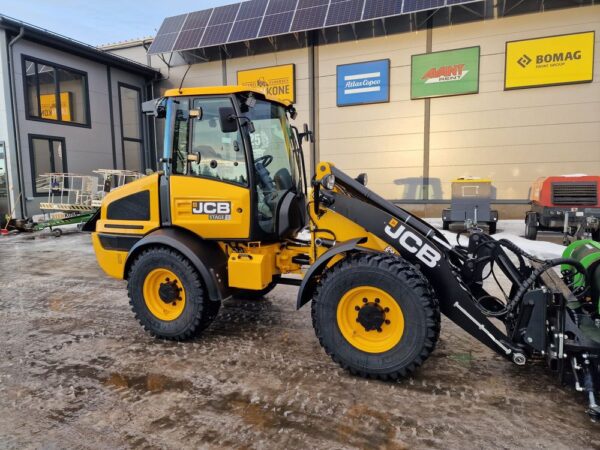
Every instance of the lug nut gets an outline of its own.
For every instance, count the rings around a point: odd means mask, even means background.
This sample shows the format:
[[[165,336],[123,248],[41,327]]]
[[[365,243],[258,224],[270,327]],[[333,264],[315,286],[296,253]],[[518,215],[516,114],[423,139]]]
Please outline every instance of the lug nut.
[[[386,324],[390,324],[391,323],[389,319],[388,321],[386,318],[385,323]]]
[[[385,307],[384,310],[385,313],[388,313],[390,311],[388,307]]]
[[[382,329],[381,328],[377,328],[377,332],[381,333],[382,331]]]
[[[358,311],[360,311],[361,308],[359,306],[355,306],[355,310]]]
[[[375,303],[380,303],[380,299],[378,298],[376,298],[375,301]]]
[[[367,303],[368,301],[368,299],[367,298],[363,298],[363,303]]]

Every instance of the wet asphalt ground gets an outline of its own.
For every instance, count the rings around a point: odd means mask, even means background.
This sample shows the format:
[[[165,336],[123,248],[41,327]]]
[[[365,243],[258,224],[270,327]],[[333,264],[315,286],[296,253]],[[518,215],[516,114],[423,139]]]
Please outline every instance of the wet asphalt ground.
[[[0,238],[0,449],[47,448],[258,448],[362,448],[373,449],[434,448],[537,448],[560,449],[600,448],[600,424],[593,424],[584,413],[583,395],[559,386],[540,363],[521,368],[508,363],[445,319],[437,349],[413,377],[399,382],[381,382],[356,378],[339,369],[321,349],[311,327],[309,307],[295,312],[295,287],[279,286],[262,301],[226,300],[218,317],[202,338],[192,342],[174,343],[156,340],[144,333],[129,310],[124,282],[107,278],[97,266],[88,235],[72,234],[58,238],[22,236]]]

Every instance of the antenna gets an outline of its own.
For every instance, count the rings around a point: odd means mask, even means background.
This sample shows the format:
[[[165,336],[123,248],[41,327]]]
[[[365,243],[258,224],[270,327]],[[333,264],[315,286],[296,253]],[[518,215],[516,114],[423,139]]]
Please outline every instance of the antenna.
[[[179,88],[179,94],[182,94],[182,87],[185,79],[191,67],[191,64],[189,64],[188,67],[185,72],[181,80],[181,82]]]

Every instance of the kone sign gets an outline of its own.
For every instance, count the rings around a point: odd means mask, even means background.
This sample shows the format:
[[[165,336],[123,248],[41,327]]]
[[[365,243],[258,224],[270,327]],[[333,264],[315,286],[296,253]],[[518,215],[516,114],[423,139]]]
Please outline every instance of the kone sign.
[[[479,70],[480,50],[479,46],[460,49],[443,51],[412,56],[411,73],[411,98],[414,99],[465,94],[477,93],[479,82]]]
[[[261,90],[270,96],[283,101],[295,102],[295,67],[293,63],[288,65],[274,66],[248,70],[238,71],[237,76],[237,84],[239,85]]]
[[[594,31],[574,34],[548,37],[510,42],[506,42],[505,89],[513,89],[587,82],[591,82],[593,78],[594,38]]]
[[[342,65],[337,65],[337,105],[340,106],[387,102],[389,101],[390,65],[390,60],[381,60]]]

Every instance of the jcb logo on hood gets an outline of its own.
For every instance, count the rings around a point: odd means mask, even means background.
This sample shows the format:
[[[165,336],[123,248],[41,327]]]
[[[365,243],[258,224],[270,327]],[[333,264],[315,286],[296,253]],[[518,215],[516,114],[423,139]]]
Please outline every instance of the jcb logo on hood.
[[[231,202],[200,201],[192,202],[192,213],[198,215],[208,215],[209,220],[231,220]]]
[[[385,228],[385,233],[391,238],[399,241],[402,248],[413,254],[428,267],[432,268],[436,267],[438,261],[440,261],[442,257],[438,251],[425,242],[416,234],[409,230],[403,225],[399,225],[398,221],[393,218]]]

